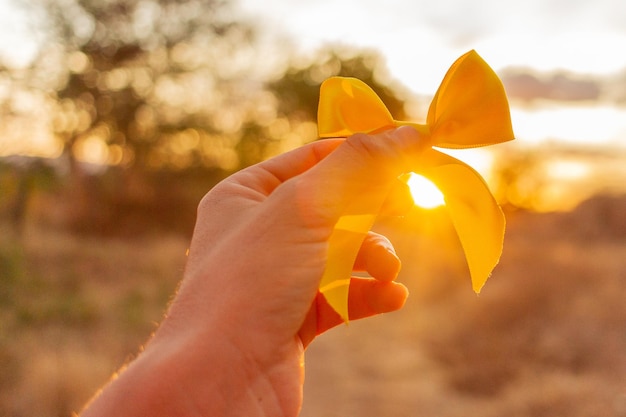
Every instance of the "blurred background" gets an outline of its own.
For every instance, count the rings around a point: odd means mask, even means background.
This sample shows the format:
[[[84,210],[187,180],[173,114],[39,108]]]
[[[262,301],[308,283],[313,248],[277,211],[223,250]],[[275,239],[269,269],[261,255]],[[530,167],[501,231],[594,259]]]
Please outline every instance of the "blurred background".
[[[381,219],[375,228],[390,237],[403,261],[402,280],[412,292],[405,310],[334,329],[311,345],[307,354],[304,417],[321,416],[626,416],[626,53],[626,3],[618,0],[574,1],[549,0],[507,1],[320,0],[316,2],[265,0],[0,0],[0,416],[70,416],[122,365],[133,358],[158,323],[182,275],[197,202],[216,183],[234,171],[316,139],[316,111],[320,82],[332,75],[357,76],[375,89],[397,119],[424,120],[431,98],[452,61],[473,48],[498,72],[509,94],[516,141],[488,148],[453,152],[483,174],[507,214],[508,225],[502,260],[478,298],[471,290],[467,268],[445,208],[419,209],[402,219]]]

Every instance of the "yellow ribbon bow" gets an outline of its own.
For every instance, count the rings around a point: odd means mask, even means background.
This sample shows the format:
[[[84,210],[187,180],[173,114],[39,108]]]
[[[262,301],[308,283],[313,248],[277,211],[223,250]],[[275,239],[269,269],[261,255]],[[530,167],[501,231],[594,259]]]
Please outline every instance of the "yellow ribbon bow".
[[[375,133],[405,125],[413,126],[432,146],[446,148],[470,148],[500,143],[514,139],[506,93],[497,75],[473,49],[456,60],[446,74],[429,107],[426,124],[394,120],[382,101],[371,88],[357,78],[333,77],[322,82],[318,112],[318,128],[320,138],[346,137],[356,133]],[[427,148],[420,160],[420,165],[415,172],[431,180],[442,193],[466,257],[474,291],[478,294],[501,257],[505,226],[504,215],[482,177],[468,165],[446,154]],[[364,213],[365,207],[371,209],[373,202],[364,197],[353,202],[347,214],[339,219],[329,240],[328,259],[319,289],[331,307],[347,322],[348,318],[348,292],[352,267],[363,239],[371,228],[378,213]]]

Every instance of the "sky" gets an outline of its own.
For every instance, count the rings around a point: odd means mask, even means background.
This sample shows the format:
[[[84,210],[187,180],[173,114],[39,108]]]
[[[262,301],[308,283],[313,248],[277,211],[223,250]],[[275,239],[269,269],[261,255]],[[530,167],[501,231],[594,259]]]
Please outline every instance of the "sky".
[[[620,0],[471,0],[384,0],[239,0],[239,7],[264,25],[267,31],[279,31],[289,33],[294,42],[305,50],[315,48],[328,42],[338,42],[358,46],[375,47],[385,56],[392,74],[417,93],[431,94],[454,59],[470,49],[474,49],[497,71],[510,66],[526,67],[544,71],[563,69],[584,74],[612,74],[626,67],[626,1]]]
[[[436,0],[262,0],[233,0],[238,8],[262,26],[265,34],[277,33],[287,34],[301,50],[312,50],[326,43],[331,43],[377,48],[386,59],[391,74],[416,93],[431,94],[454,59],[470,49],[475,49],[497,71],[510,66],[527,67],[543,71],[563,69],[583,74],[611,75],[626,67],[626,1],[622,0]],[[27,19],[14,5],[15,0],[0,0],[0,54],[9,56],[18,64],[27,62],[36,50],[36,45],[27,38]]]
[[[38,47],[34,41],[29,40],[29,31],[27,27],[27,17],[19,8],[15,7],[14,1],[10,0],[0,0],[0,56],[9,60],[12,64],[21,65],[26,65],[36,52]]]

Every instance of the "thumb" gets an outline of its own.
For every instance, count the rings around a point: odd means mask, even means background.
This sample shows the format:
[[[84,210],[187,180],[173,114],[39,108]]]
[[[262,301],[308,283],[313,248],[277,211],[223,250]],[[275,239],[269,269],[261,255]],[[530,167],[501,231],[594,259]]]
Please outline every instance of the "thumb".
[[[343,215],[376,214],[395,183],[398,176],[415,168],[422,152],[429,144],[427,139],[411,126],[405,126],[372,135],[358,133],[348,138],[329,155],[308,171],[299,179],[305,183],[300,185],[309,192],[309,203],[315,207],[317,215],[329,221],[332,225]]]

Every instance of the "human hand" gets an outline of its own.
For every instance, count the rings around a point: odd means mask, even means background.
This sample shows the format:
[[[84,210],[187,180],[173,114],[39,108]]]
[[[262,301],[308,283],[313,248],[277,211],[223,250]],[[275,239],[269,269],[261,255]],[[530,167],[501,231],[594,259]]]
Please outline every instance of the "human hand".
[[[390,211],[406,209],[412,204],[407,187],[396,179],[401,173],[411,171],[425,145],[413,128],[404,127],[374,135],[357,134],[347,139],[319,141],[241,171],[214,187],[200,203],[184,279],[163,323],[140,357],[127,372],[144,385],[151,369],[158,372],[160,382],[152,379],[144,388],[142,397],[158,397],[163,401],[162,407],[150,410],[151,416],[189,414],[191,406],[198,415],[296,416],[302,403],[303,351],[316,335],[342,322],[317,291],[326,264],[327,242],[335,224],[351,200],[367,192],[373,202],[387,200]],[[349,313],[352,320],[401,308],[407,296],[406,287],[394,282],[400,265],[391,245],[384,237],[371,233],[365,238],[354,268],[366,270],[374,278],[353,278],[350,285]]]

